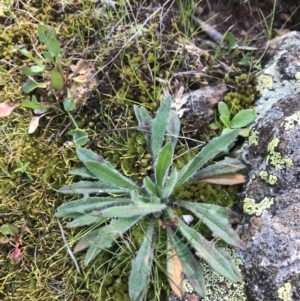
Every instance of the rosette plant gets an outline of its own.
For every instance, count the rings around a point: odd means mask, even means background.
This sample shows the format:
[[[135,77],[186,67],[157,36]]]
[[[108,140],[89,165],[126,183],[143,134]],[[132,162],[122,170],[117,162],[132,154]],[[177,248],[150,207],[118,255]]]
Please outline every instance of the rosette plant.
[[[177,212],[176,208],[182,207],[186,211],[210,228],[214,237],[219,237],[227,243],[238,248],[244,249],[244,244],[229,223],[236,217],[236,213],[220,206],[177,199],[173,194],[175,186],[207,179],[214,180],[225,175],[234,174],[245,166],[237,159],[226,158],[212,165],[206,164],[211,160],[227,152],[239,134],[239,130],[229,130],[223,135],[213,139],[180,170],[172,166],[174,152],[180,129],[180,121],[176,112],[171,109],[172,98],[166,96],[157,112],[156,117],[152,118],[144,107],[135,106],[134,110],[139,124],[139,130],[144,133],[153,158],[153,177],[146,176],[141,185],[124,176],[102,157],[89,149],[81,148],[77,149],[78,158],[83,162],[84,167],[74,170],[72,173],[92,180],[81,181],[59,189],[63,193],[84,195],[80,199],[69,202],[58,207],[55,217],[62,218],[73,218],[66,227],[80,227],[94,224],[93,230],[85,234],[79,241],[75,247],[75,251],[87,249],[84,264],[88,264],[102,251],[110,248],[116,241],[120,237],[143,219],[147,225],[142,243],[132,263],[132,267],[129,278],[129,294],[132,301],[145,300],[147,289],[150,281],[155,249],[157,245],[157,235],[158,227],[162,227],[167,233],[166,253],[167,268],[169,281],[173,290],[177,295],[181,294],[181,282],[184,277],[188,280],[200,296],[205,296],[205,287],[198,257],[202,258],[211,268],[233,282],[242,281],[242,276],[228,254],[216,247],[213,242],[206,239],[192,226],[186,223],[182,217]]]

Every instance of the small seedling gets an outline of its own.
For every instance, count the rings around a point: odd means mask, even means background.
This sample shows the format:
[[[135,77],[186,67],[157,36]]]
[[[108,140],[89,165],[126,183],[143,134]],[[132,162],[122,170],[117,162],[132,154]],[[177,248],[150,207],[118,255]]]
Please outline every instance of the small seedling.
[[[252,123],[255,119],[256,117],[256,113],[254,109],[248,109],[242,110],[236,114],[233,118],[231,118],[231,114],[229,109],[226,103],[221,101],[218,104],[219,119],[225,127],[223,129],[222,134],[223,134],[231,129],[240,129],[239,135],[244,137],[248,137],[250,131],[247,127],[246,129],[245,127]],[[216,128],[221,128],[221,126],[218,122],[215,122],[210,126]]]
[[[95,88],[98,82],[91,74],[93,70],[87,61],[79,60],[76,65],[72,65],[70,60],[64,60],[64,53],[60,47],[56,37],[55,29],[44,25],[38,25],[38,37],[40,42],[45,44],[47,51],[38,54],[39,59],[33,55],[28,51],[24,49],[19,49],[22,54],[34,62],[33,66],[24,66],[19,69],[29,78],[21,89],[27,94],[31,94],[31,100],[23,100],[22,107],[33,109],[38,116],[33,117],[29,127],[29,133],[33,133],[39,125],[39,121],[50,108],[61,110],[60,103],[63,103],[64,108],[75,127],[69,134],[73,136],[75,142],[80,146],[84,145],[88,139],[87,133],[80,129],[69,111],[75,111],[81,106],[85,98],[91,90]],[[88,85],[85,84],[89,81]]]
[[[5,237],[0,237],[0,244],[8,244],[10,243],[14,245],[14,250],[10,256],[11,259],[18,263],[22,260],[22,254],[21,250],[19,246],[21,241],[21,237],[22,237],[27,228],[25,224],[22,228],[20,232],[16,226],[9,224],[4,224],[0,227],[0,231],[4,236]]]

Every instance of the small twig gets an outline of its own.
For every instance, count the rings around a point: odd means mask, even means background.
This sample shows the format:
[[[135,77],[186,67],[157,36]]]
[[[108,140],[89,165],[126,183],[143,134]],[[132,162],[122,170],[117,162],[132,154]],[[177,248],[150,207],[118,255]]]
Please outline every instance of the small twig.
[[[57,222],[59,226],[61,234],[63,241],[64,242],[68,252],[74,263],[77,270],[79,274],[81,274],[79,266],[73,253],[70,247],[69,246],[65,236],[64,233],[62,226],[59,220],[57,218]]]

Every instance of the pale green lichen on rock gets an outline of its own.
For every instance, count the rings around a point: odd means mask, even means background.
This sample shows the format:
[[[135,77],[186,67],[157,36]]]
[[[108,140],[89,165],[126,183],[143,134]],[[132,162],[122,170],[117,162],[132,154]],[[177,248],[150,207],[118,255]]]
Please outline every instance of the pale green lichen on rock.
[[[263,171],[260,171],[259,175],[263,181],[264,180],[267,183],[271,185],[272,185],[276,184],[277,180],[277,176],[271,174],[267,174],[269,173],[265,170],[261,170]]]
[[[264,210],[270,207],[274,202],[274,198],[270,198],[266,197],[259,203],[256,203],[254,199],[248,198],[247,197],[244,199],[244,203],[243,208],[244,212],[250,215],[252,215],[254,214],[258,216],[262,214],[263,210]]]
[[[284,167],[282,166],[291,167],[293,166],[293,162],[292,159],[288,158],[283,158],[280,152],[275,151],[275,149],[278,145],[280,141],[278,138],[273,139],[268,145],[267,149],[269,153],[266,160],[267,165],[269,164],[274,166],[274,167],[278,169],[282,169]]]
[[[285,124],[284,126],[285,130],[290,130],[294,128],[296,124],[298,124],[300,121],[300,111],[298,111],[292,115],[285,118]]]
[[[250,133],[248,140],[250,146],[252,145],[257,146],[258,144],[258,131],[256,130],[252,130]]]
[[[290,301],[294,300],[292,298],[292,293],[291,291],[292,287],[290,282],[285,283],[281,288],[279,288],[277,292],[278,292],[278,296],[281,300],[286,301]]]

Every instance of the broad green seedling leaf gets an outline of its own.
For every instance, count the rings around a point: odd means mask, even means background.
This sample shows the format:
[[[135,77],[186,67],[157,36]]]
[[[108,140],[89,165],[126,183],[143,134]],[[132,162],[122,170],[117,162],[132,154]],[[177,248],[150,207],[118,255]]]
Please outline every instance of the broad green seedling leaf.
[[[26,75],[36,75],[41,73],[45,71],[46,66],[42,65],[42,66],[35,65],[37,66],[34,66],[30,67],[24,66],[20,68],[21,72],[25,74]]]
[[[64,85],[64,80],[62,75],[59,71],[53,70],[51,72],[51,88],[56,91],[58,91],[62,89]]]
[[[22,89],[24,92],[24,93],[28,94],[33,91],[37,88],[47,88],[47,83],[39,83],[34,80],[30,78],[22,87]]]
[[[61,52],[61,50],[58,42],[55,37],[50,37],[47,41],[47,48],[52,57],[57,57]]]
[[[227,104],[221,101],[221,102],[218,103],[218,110],[220,115],[226,116],[230,117],[230,112],[228,107]]]
[[[243,110],[239,112],[235,115],[231,121],[231,128],[240,128],[244,127],[248,125],[254,121],[256,117],[256,113],[255,110],[251,109],[246,109],[248,110]]]
[[[73,130],[72,130],[67,133],[72,136],[74,141],[77,145],[81,146],[85,145],[88,141],[88,135],[85,131],[78,128]]]
[[[153,262],[154,252],[156,241],[156,232],[155,223],[151,222],[148,227],[142,244],[132,264],[132,269],[130,273],[129,280],[129,294],[132,301],[143,301],[145,297],[150,280],[151,269]]]

